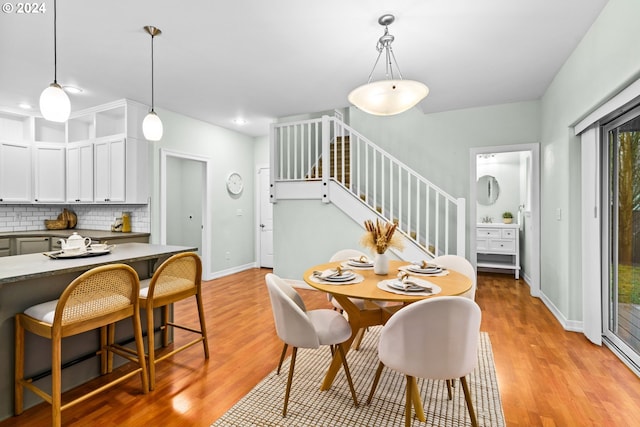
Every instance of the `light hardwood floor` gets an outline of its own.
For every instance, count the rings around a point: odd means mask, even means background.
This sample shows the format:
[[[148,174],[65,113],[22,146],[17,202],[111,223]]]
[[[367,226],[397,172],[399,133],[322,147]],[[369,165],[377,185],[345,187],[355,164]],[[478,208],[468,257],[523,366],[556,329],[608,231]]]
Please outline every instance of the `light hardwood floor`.
[[[640,380],[606,348],[594,346],[580,333],[565,332],[540,301],[529,296],[528,285],[509,276],[494,274],[479,274],[477,300],[483,311],[482,330],[489,333],[492,344],[505,417],[508,426],[640,426]],[[281,344],[275,333],[268,296],[263,278],[271,270],[255,269],[205,283],[203,287],[211,353],[211,358],[204,362],[202,347],[196,346],[159,365],[157,389],[147,395],[141,394],[137,377],[107,392],[63,412],[63,424],[70,426],[209,426],[277,365]],[[42,404],[28,410],[19,416],[0,422],[0,427],[19,426],[45,426],[50,424],[50,406]],[[300,291],[309,308],[330,307],[325,296],[316,291]],[[190,317],[196,326],[195,302],[187,301],[176,304],[175,315],[180,318]],[[68,393],[82,393],[99,379]],[[274,405],[281,405],[281,395],[274,397]],[[185,338],[179,333],[176,338],[178,342]],[[364,397],[368,390],[357,390]]]

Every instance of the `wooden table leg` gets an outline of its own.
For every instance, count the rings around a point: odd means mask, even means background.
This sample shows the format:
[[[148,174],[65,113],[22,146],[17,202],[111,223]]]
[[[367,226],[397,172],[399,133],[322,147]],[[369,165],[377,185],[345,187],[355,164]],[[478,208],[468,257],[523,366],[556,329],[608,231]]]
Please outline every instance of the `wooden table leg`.
[[[350,301],[348,297],[337,295],[332,295],[336,299],[347,313],[352,332],[351,336],[343,345],[345,356],[351,348],[353,342],[360,329],[364,327],[382,324],[383,320],[382,311],[380,308],[368,308],[362,311]],[[339,352],[335,352],[333,359],[329,367],[321,386],[321,390],[329,390],[336,376],[342,365],[341,357]]]

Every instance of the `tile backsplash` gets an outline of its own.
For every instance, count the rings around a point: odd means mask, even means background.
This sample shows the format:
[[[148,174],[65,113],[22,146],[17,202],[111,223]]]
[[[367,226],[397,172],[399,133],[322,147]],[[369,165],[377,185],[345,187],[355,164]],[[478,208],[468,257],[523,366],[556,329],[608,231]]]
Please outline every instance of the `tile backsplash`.
[[[76,213],[78,220],[76,227],[80,229],[110,230],[116,217],[120,217],[123,211],[131,213],[132,232],[150,232],[150,218],[149,205],[0,205],[0,232],[27,231],[45,230],[44,219],[55,219],[66,208]]]

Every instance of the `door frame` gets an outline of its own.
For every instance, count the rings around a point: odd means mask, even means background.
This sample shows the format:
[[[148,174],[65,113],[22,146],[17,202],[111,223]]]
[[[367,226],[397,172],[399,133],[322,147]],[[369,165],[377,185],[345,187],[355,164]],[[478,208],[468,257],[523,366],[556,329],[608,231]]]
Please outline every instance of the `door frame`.
[[[203,267],[203,279],[207,280],[208,278],[212,277],[211,270],[210,244],[209,240],[205,237],[209,235],[209,218],[211,218],[211,206],[209,193],[209,184],[211,181],[211,161],[209,158],[161,148],[160,153],[160,244],[166,245],[167,231],[167,181],[167,158],[170,157],[201,162],[204,164],[205,172],[205,176],[202,193],[202,223],[201,236],[202,248],[201,248]]]
[[[262,234],[260,228],[261,215],[260,208],[261,204],[262,188],[260,185],[260,171],[264,169],[271,171],[270,165],[267,162],[267,164],[256,165],[255,182],[255,188],[259,190],[255,192],[255,206],[258,208],[254,217],[255,219],[255,253],[256,267],[261,268],[262,261],[261,258],[261,236]]]
[[[533,240],[532,245],[531,272],[527,275],[531,283],[528,283],[530,287],[530,294],[535,297],[540,297],[540,193],[540,150],[539,143],[532,143],[528,144],[519,144],[470,148],[469,185],[469,254],[471,262],[475,266],[477,262],[476,239],[476,231],[477,217],[476,210],[477,196],[476,191],[477,157],[480,154],[502,153],[509,152],[522,152],[527,151],[531,153],[531,199],[532,203],[531,210],[531,218],[533,225]]]

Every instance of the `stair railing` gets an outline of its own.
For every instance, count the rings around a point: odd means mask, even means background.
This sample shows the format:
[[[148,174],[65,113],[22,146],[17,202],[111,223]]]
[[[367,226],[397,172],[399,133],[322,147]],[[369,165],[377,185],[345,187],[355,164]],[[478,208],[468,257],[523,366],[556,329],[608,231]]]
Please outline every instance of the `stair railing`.
[[[386,220],[396,222],[399,231],[415,241],[433,256],[451,253],[465,256],[465,199],[451,196],[390,154],[335,117],[323,116],[322,118],[272,125],[271,146],[272,188],[279,182],[318,180],[322,182],[320,198],[326,203],[331,202],[328,183],[331,179],[340,184]],[[275,201],[275,190],[271,199]],[[319,158],[322,166],[318,169]]]

